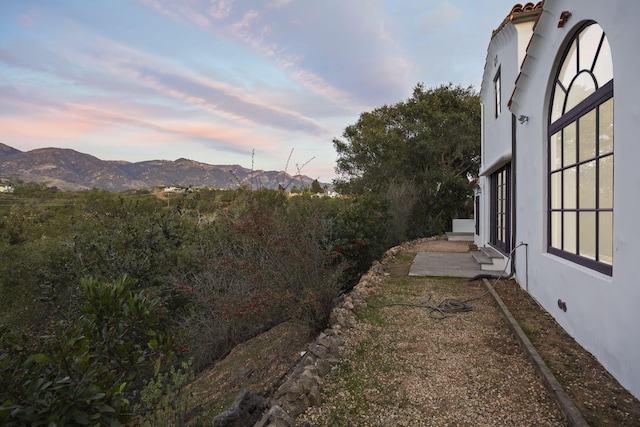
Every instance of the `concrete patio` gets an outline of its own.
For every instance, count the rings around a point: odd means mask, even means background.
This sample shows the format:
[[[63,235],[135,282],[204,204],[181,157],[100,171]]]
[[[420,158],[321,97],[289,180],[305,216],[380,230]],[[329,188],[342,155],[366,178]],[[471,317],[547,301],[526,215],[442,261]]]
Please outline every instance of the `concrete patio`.
[[[479,264],[474,260],[471,252],[458,253],[446,252],[418,252],[415,257],[409,272],[409,276],[427,276],[450,277],[457,277],[470,278],[480,274],[491,274],[493,275],[502,273],[502,270],[482,270]]]

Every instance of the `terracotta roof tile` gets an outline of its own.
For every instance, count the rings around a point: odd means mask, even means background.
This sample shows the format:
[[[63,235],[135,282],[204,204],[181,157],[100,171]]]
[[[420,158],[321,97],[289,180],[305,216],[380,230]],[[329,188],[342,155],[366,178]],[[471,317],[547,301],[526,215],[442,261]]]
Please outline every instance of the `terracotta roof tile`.
[[[544,1],[539,1],[538,3],[528,2],[523,5],[521,4],[515,4],[512,8],[510,12],[498,27],[492,33],[492,38],[509,22],[517,22],[523,20],[527,20],[535,17],[537,18],[542,10]]]
[[[534,32],[542,15],[542,11],[544,7],[545,0],[541,0],[535,7],[535,10],[537,10],[537,16],[532,28]],[[523,71],[519,71],[517,78],[516,78],[513,90],[508,102],[507,103],[507,108],[510,109],[518,86],[518,82],[521,76],[522,72]],[[528,43],[526,48],[526,52],[522,62],[520,66],[520,70],[521,70],[528,58],[529,54],[528,52],[530,47],[533,40],[533,35]]]

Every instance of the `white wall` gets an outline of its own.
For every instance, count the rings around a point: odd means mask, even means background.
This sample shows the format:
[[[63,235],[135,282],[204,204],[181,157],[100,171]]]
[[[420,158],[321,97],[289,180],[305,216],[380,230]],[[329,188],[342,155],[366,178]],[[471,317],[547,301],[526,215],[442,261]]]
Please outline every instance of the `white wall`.
[[[484,126],[483,130],[485,143],[481,171],[485,170],[502,156],[511,154],[511,114],[507,106],[510,97],[514,87],[514,83],[519,71],[517,31],[513,24],[507,23],[497,35],[492,39],[488,49],[484,74],[479,98],[484,106]],[[502,105],[501,114],[497,117],[495,116],[494,85],[494,78],[500,68],[501,80]]]
[[[481,175],[480,179],[481,197],[480,234],[474,237],[474,243],[480,246],[487,246],[490,239],[490,182],[489,175],[510,161],[512,156],[512,115],[507,106],[514,88],[527,45],[532,33],[533,20],[514,25],[510,22],[506,23],[498,33],[492,38],[488,48],[480,96],[483,108],[482,153]],[[501,81],[502,108],[500,116],[495,117],[495,94],[494,79],[500,69]]]
[[[636,397],[640,397],[640,340],[636,332],[640,324],[640,225],[637,213],[640,207],[640,145],[637,137],[640,133],[640,108],[637,101],[640,97],[637,48],[640,37],[640,28],[629,16],[640,16],[640,2],[588,0],[547,0],[535,34],[513,100],[512,113],[529,116],[529,122],[517,126],[517,197],[515,204],[517,219],[517,241],[528,243],[528,260],[525,260],[525,248],[518,249],[516,272],[519,283],[585,348],[589,351]],[[614,256],[612,277],[546,253],[546,152],[548,107],[553,76],[564,47],[576,27],[588,20],[595,20],[604,30],[611,46],[614,68]],[[556,27],[562,11],[570,11],[572,15],[563,28]],[[557,303],[559,299],[566,303],[567,312],[560,310]]]

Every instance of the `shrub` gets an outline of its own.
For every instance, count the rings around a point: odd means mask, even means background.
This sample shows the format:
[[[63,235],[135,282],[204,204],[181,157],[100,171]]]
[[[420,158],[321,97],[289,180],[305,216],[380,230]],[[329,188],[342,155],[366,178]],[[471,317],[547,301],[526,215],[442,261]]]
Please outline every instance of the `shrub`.
[[[189,413],[193,408],[193,394],[188,387],[188,383],[194,379],[194,373],[192,367],[193,358],[181,363],[179,368],[172,366],[168,373],[160,373],[153,378],[145,382],[145,386],[140,392],[140,402],[136,407],[136,412],[144,421],[138,421],[137,425],[144,427],[157,427],[170,426],[175,427],[187,425]]]
[[[383,199],[373,196],[361,196],[337,201],[338,209],[333,216],[332,239],[334,243],[335,259],[346,264],[346,269],[342,280],[344,289],[350,289],[357,283],[362,274],[366,272],[373,261],[379,259],[389,246],[388,234],[389,218],[387,203]]]
[[[332,261],[332,247],[325,218],[312,207],[310,198],[305,201],[297,200],[294,205],[275,191],[262,190],[257,192],[245,194],[239,202],[218,215],[216,222],[203,227],[197,256],[199,268],[177,286],[190,297],[190,313],[182,323],[191,338],[191,350],[199,369],[229,351],[235,345],[287,319],[294,318],[305,323],[314,330],[325,326],[333,299],[337,296],[342,265]]]
[[[148,300],[141,291],[136,293],[130,290],[135,281],[123,275],[111,285],[91,278],[82,281],[83,315],[72,324],[59,323],[53,336],[41,338],[37,340],[15,331],[3,330],[0,339],[0,424],[11,426],[29,425],[34,426],[75,424],[80,425],[119,425],[130,420],[132,416],[130,404],[125,392],[128,384],[135,379],[143,366],[154,362],[156,373],[160,368],[161,360],[170,353],[171,343],[162,329],[158,329],[159,321],[157,314],[158,300]]]

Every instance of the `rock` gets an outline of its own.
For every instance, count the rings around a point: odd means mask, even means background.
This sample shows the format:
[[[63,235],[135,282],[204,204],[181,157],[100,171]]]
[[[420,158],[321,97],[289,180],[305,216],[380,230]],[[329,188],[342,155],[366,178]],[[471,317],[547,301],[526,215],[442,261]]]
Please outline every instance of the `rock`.
[[[282,388],[282,392],[285,396],[287,401],[295,401],[299,399],[299,397],[303,395],[305,391],[303,384],[299,381],[293,381],[285,383]]]
[[[341,336],[337,335],[336,334],[333,338],[334,343],[339,347],[343,347],[346,343],[345,339]]]
[[[309,351],[314,355],[319,358],[323,358],[327,356],[329,350],[325,347],[316,343],[313,343],[309,345]]]
[[[318,375],[317,368],[314,366],[307,366],[303,372],[300,376],[300,380],[305,384],[307,383],[307,378],[311,381],[317,383],[321,383],[321,380]],[[309,386],[305,389],[308,391],[310,386]]]
[[[314,355],[310,354],[309,354],[304,358],[303,365],[303,366],[307,366],[314,365],[315,364],[317,359]]]
[[[325,359],[320,359],[316,361],[315,365],[319,375],[324,376],[328,374],[331,370],[332,365]]]
[[[309,398],[309,402],[310,406],[320,406],[321,404],[321,397],[320,386],[318,385],[314,385],[310,390],[308,394]]]
[[[316,340],[317,343],[327,349],[329,354],[334,355],[338,354],[338,345],[337,347],[335,338],[330,337],[325,334],[321,334]]]
[[[263,413],[270,405],[269,400],[248,389],[246,389],[241,392],[236,400],[228,410],[218,415],[213,419],[212,427],[240,427],[253,426],[261,417]]]
[[[295,420],[283,409],[277,405],[273,405],[269,410],[253,427],[295,427]]]

